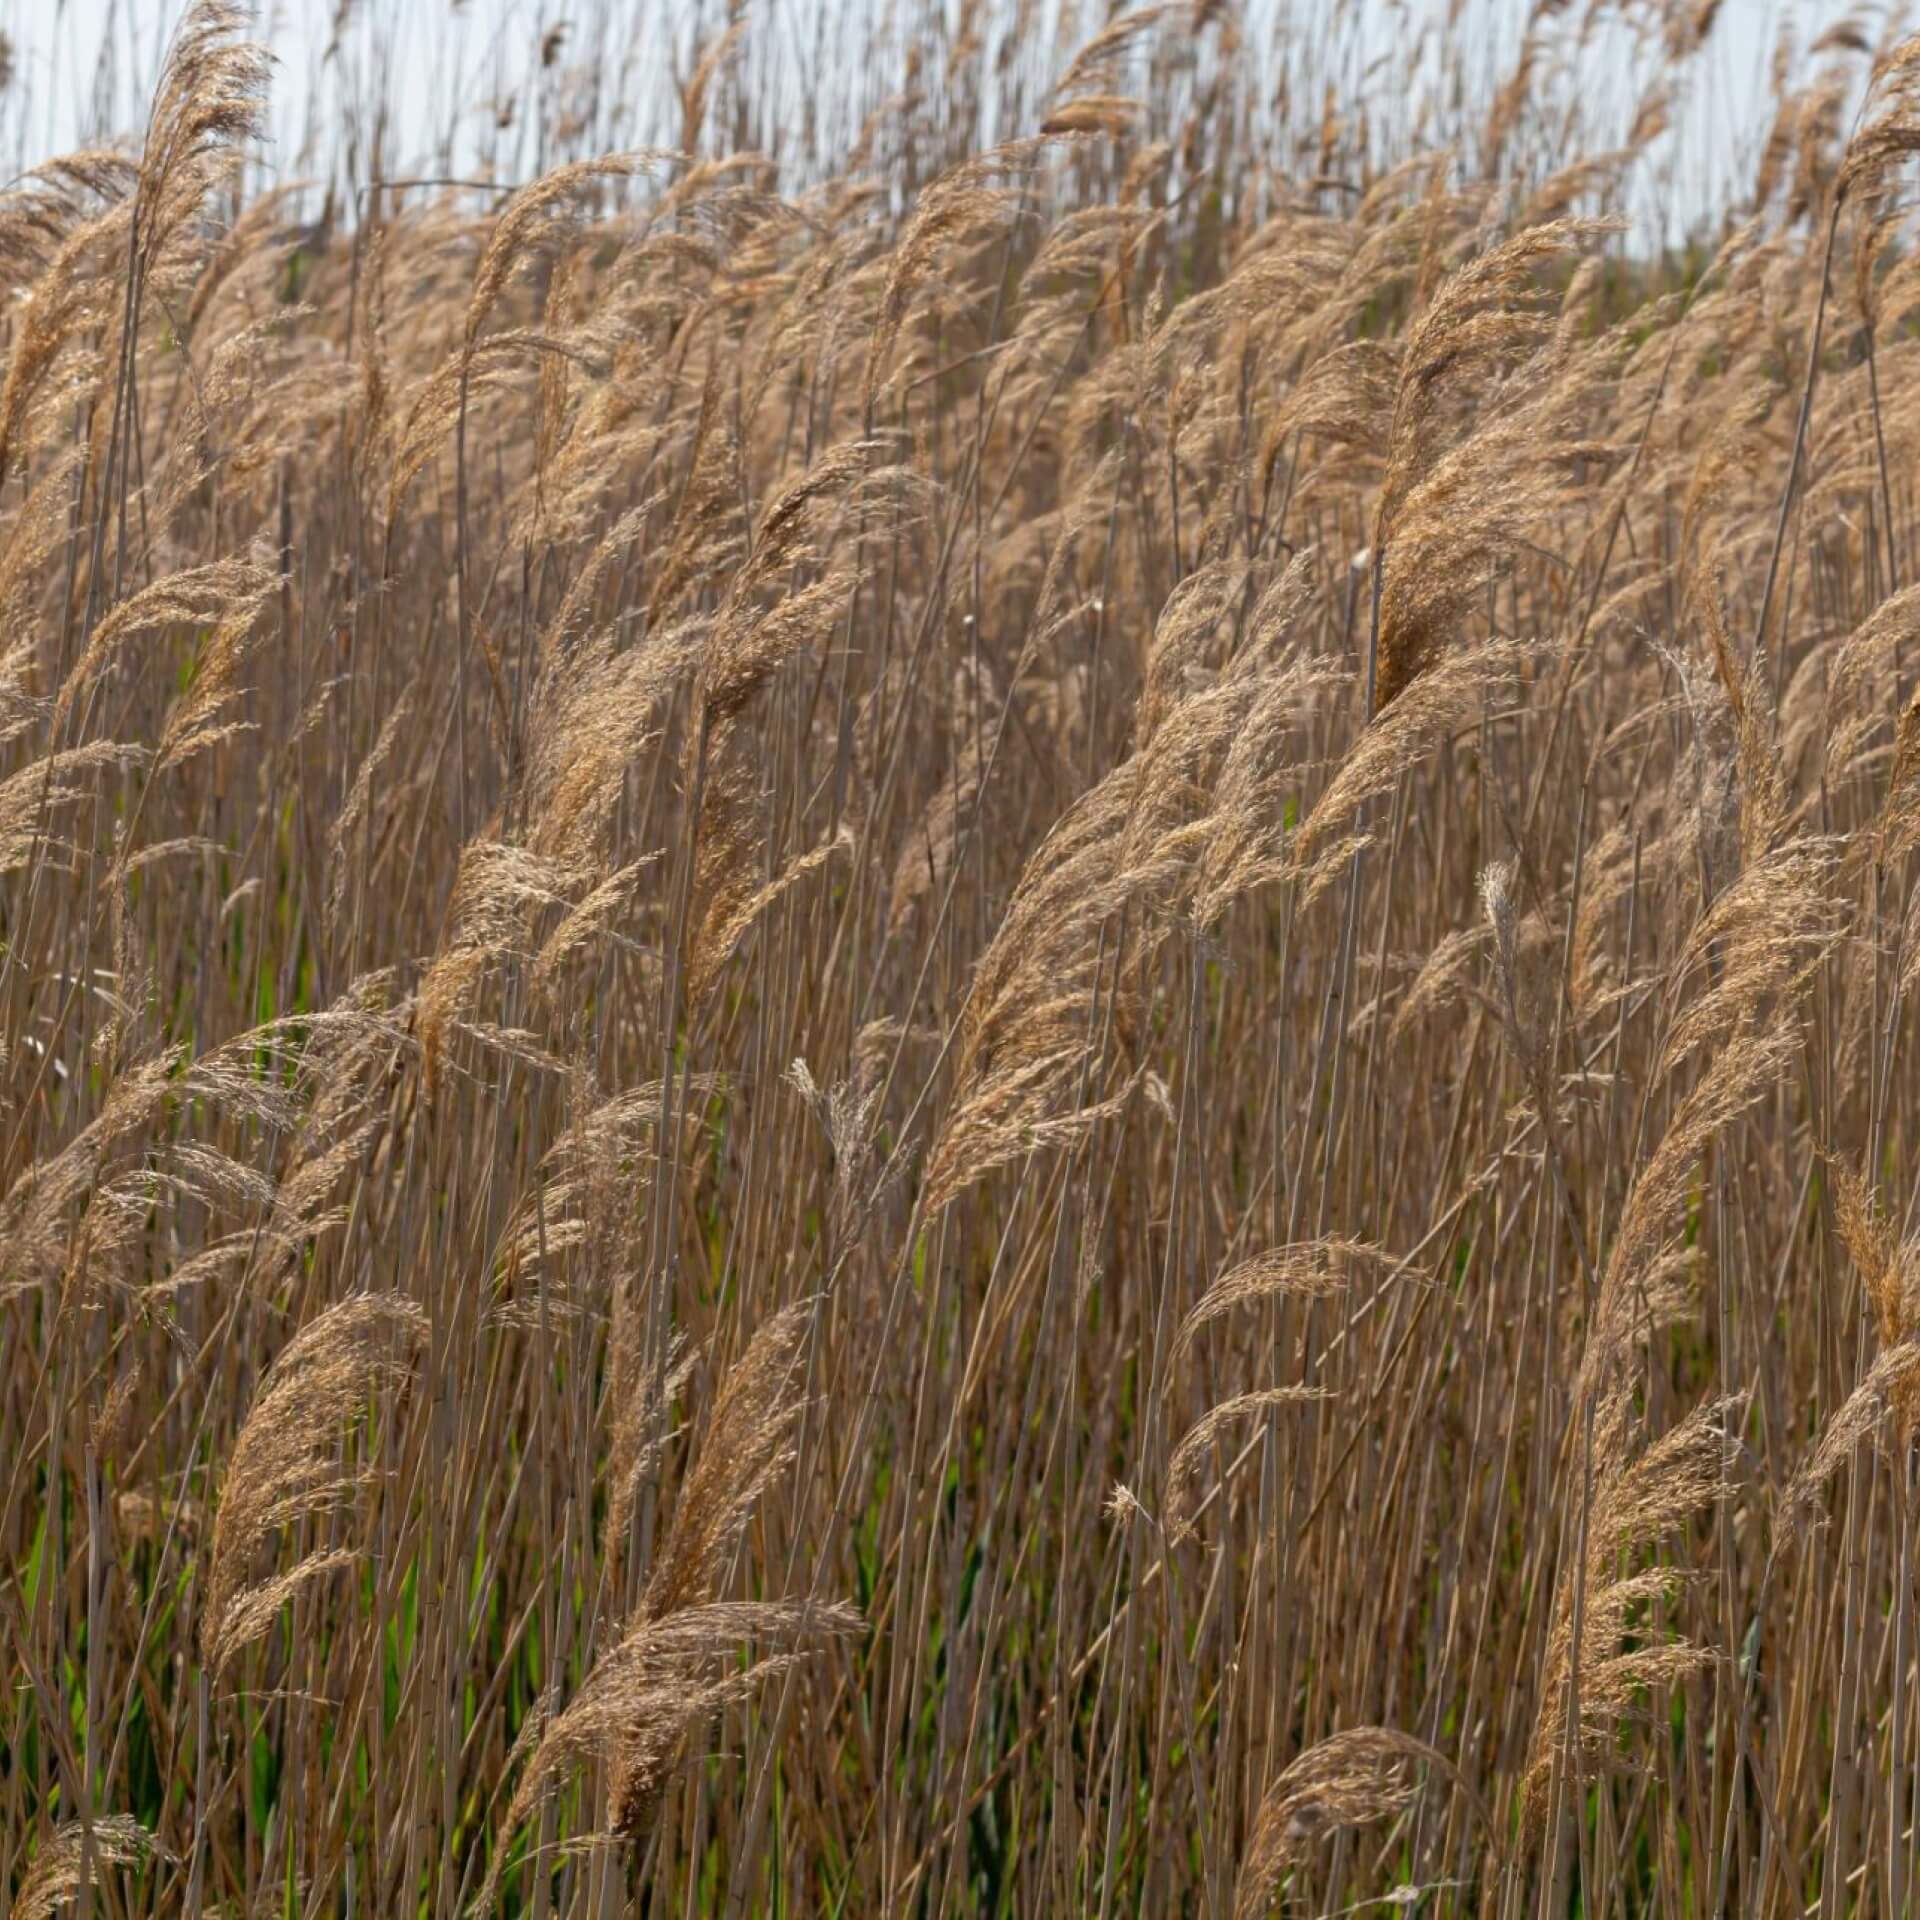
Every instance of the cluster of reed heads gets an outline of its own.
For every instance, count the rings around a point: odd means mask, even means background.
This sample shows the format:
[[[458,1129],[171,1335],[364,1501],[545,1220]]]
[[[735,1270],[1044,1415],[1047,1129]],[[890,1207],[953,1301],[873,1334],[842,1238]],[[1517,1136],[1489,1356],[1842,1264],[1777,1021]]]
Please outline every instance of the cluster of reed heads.
[[[247,191],[270,71],[233,0],[194,0],[137,139],[45,163],[0,204],[0,1892],[16,1915],[1175,1914],[1903,1914],[1915,1909],[1920,1801],[1920,1059],[1920,329],[1906,162],[1920,147],[1920,46],[1850,21],[1787,62],[1751,188],[1682,256],[1616,216],[1713,29],[1712,8],[1541,10],[1481,123],[1389,156],[1363,112],[1248,98],[1243,21],[1223,4],[1143,7],[1062,48],[1022,10],[919,19],[905,82],[799,165],[756,118],[751,16],[693,48],[660,145],[564,157],[521,185],[389,179]],[[1548,85],[1624,19],[1659,76],[1621,145],[1592,146]]]

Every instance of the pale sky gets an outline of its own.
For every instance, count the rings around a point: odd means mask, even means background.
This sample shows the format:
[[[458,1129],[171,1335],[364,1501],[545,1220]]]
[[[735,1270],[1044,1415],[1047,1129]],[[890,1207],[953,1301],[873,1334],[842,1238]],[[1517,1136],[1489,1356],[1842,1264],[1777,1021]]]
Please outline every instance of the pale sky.
[[[692,39],[724,23],[724,0],[260,0],[264,36],[278,57],[271,142],[259,163],[271,177],[304,178],[338,164],[342,132],[385,87],[392,136],[383,171],[474,171],[511,182],[541,167],[528,92],[588,73],[601,82],[605,146],[676,140],[673,75]],[[0,0],[0,23],[14,43],[16,78],[0,102],[0,169],[15,173],[104,131],[134,128],[183,0]],[[1770,111],[1769,63],[1784,22],[1802,49],[1847,10],[1843,0],[1724,0],[1711,41],[1689,70],[1690,97],[1675,115],[1675,132],[1638,187],[1635,217],[1671,227],[1721,203],[1731,188],[1746,181]],[[1403,72],[1408,44],[1430,44],[1449,0],[1242,0],[1244,55],[1266,87],[1286,61],[1338,76],[1342,100],[1369,88],[1384,119],[1399,103],[1380,96],[1386,72]],[[871,61],[836,59],[837,49],[868,44],[857,23],[887,18],[891,0],[750,0],[747,45],[785,99],[838,86],[852,103],[874,104],[884,87]],[[1450,0],[1469,73],[1495,84],[1509,72],[1528,16],[1527,0]],[[1605,101],[1622,133],[1653,65],[1629,62],[1623,34],[1617,55],[1595,57],[1573,82],[1583,101]],[[567,21],[571,35],[559,63],[543,71],[538,52],[549,29]],[[513,125],[501,129],[485,103],[498,97],[522,103]],[[1080,19],[1097,25],[1107,12],[1105,0],[1080,0]],[[1042,0],[1043,20],[1074,0]]]

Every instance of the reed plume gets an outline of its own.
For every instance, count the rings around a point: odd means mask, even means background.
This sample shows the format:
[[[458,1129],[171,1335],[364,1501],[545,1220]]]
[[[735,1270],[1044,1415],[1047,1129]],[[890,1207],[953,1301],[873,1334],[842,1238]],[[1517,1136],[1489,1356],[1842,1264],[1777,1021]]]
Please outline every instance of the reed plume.
[[[261,1578],[256,1572],[276,1532],[349,1502],[368,1476],[336,1465],[339,1427],[382,1384],[395,1385],[405,1378],[414,1351],[428,1336],[426,1317],[414,1303],[395,1295],[363,1294],[337,1303],[308,1322],[276,1358],[232,1446],[208,1548],[199,1635],[202,1658],[217,1675],[244,1647],[270,1630],[285,1604],[304,1586],[353,1561],[351,1550],[335,1548],[308,1555],[280,1573]]]

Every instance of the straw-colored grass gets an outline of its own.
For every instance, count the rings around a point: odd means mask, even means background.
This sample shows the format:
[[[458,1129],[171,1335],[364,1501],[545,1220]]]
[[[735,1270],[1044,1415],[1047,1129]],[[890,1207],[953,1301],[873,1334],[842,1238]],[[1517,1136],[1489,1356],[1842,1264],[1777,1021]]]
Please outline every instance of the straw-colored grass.
[[[1477,11],[1365,72],[1337,19],[1268,66],[1258,10],[1186,1],[1062,27],[1023,6],[899,9],[866,46],[824,8],[742,9],[704,36],[662,26],[652,109],[612,118],[589,31],[551,29],[490,150],[538,165],[404,170],[405,124],[344,123],[317,184],[255,184],[272,73],[238,4],[193,0],[135,138],[44,163],[0,192],[0,1899],[20,1915],[1265,1915],[1903,1915],[1920,1905],[1915,1519],[1920,1516],[1920,598],[1920,289],[1907,168],[1920,147],[1920,49],[1858,16],[1780,64],[1775,122],[1734,205],[1673,195],[1716,8],[1536,8],[1517,66],[1478,60]],[[1615,128],[1589,74],[1633,38],[1654,86]]]

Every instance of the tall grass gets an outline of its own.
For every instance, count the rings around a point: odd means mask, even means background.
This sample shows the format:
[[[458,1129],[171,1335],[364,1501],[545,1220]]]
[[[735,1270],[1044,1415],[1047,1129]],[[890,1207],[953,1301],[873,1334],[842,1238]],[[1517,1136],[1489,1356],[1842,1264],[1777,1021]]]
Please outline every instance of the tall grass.
[[[1066,45],[1023,10],[913,15],[905,90],[794,129],[744,76],[782,28],[749,12],[701,40],[655,143],[601,154],[568,81],[536,91],[540,169],[493,183],[403,178],[352,128],[333,190],[247,189],[270,73],[234,0],[193,0],[136,139],[42,164],[0,204],[0,1824],[0,1885],[17,1915],[1339,1914],[1903,1914],[1916,1908],[1920,1090],[1909,1042],[1920,959],[1920,296],[1904,169],[1920,145],[1920,47],[1852,21],[1780,69],[1776,119],[1748,192],[1678,255],[1622,214],[1716,10],[1538,15],[1518,68],[1473,91],[1470,28],[1451,43],[1458,127],[1377,126],[1333,88],[1260,99],[1235,9],[1202,1],[1092,20]],[[1621,147],[1565,91],[1600,31],[1633,31],[1658,80]]]

